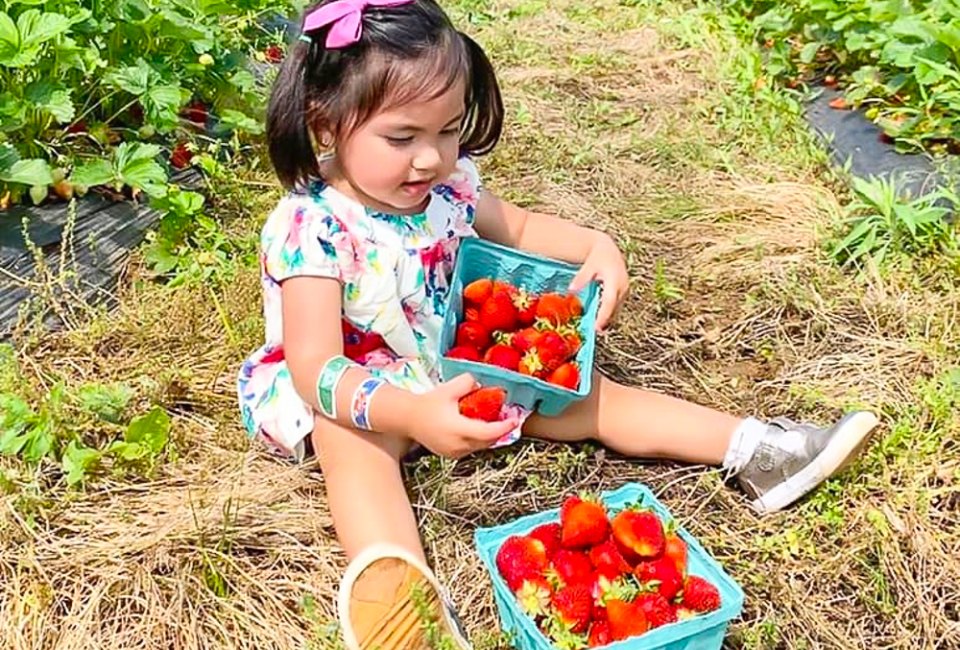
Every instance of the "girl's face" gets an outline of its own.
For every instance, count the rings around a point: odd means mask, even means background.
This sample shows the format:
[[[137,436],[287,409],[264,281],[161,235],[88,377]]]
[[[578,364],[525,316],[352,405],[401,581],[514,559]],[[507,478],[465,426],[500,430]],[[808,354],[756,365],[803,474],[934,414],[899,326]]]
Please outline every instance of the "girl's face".
[[[381,110],[337,145],[337,157],[332,162],[330,182],[335,188],[369,207],[379,211],[398,214],[414,214],[425,208],[431,187],[444,180],[453,172],[458,158],[460,129],[465,110],[464,85],[460,80],[441,96],[422,102],[413,102]]]

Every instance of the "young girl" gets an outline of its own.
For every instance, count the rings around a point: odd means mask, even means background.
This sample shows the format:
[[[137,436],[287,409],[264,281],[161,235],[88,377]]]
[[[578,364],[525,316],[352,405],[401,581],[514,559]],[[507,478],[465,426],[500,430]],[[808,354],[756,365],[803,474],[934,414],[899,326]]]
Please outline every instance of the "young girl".
[[[457,400],[477,387],[470,375],[438,382],[438,341],[452,271],[461,239],[476,237],[581,265],[572,290],[596,279],[604,288],[597,326],[604,329],[629,290],[627,269],[615,242],[606,234],[514,206],[484,189],[472,158],[493,150],[501,133],[503,110],[497,80],[485,53],[471,38],[455,29],[435,0],[335,0],[312,7],[272,90],[267,127],[270,156],[280,180],[290,190],[267,220],[261,237],[266,343],[244,363],[237,383],[243,420],[251,435],[297,460],[315,453],[322,469],[336,531],[350,562],[338,600],[343,636],[349,648],[416,649],[428,645],[420,618],[430,615],[459,648],[469,647],[450,606],[427,563],[401,473],[401,461],[415,446],[455,459],[521,434],[565,443],[593,439],[625,455],[719,465],[735,476],[760,513],[784,508],[839,471],[860,449],[877,420],[870,412],[851,413],[831,427],[743,418],[596,377],[592,394],[554,419],[511,409],[502,422],[487,423],[461,416]]]

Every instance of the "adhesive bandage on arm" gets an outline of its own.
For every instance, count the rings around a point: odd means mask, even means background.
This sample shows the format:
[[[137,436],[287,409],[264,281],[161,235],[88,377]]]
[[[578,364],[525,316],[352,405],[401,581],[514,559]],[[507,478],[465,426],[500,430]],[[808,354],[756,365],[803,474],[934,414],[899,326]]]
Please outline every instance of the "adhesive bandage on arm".
[[[337,420],[337,405],[336,392],[339,385],[347,371],[360,366],[345,356],[340,355],[329,358],[321,369],[316,385],[317,400],[321,413],[328,418],[333,420]]]
[[[351,419],[355,428],[362,430],[371,430],[370,417],[370,410],[372,398],[381,387],[386,384],[385,380],[374,377],[369,377],[359,384],[355,390],[351,404]]]

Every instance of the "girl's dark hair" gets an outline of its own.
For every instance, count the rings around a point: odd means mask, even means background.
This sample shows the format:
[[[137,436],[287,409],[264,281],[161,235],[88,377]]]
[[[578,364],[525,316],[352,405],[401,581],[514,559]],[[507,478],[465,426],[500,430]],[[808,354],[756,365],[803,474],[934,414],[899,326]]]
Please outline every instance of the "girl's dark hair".
[[[315,134],[330,133],[336,142],[366,122],[379,109],[413,100],[425,101],[441,95],[459,80],[464,79],[466,112],[461,133],[461,152],[476,155],[486,154],[496,146],[502,130],[504,112],[499,87],[491,63],[479,45],[468,36],[456,30],[435,0],[416,0],[412,3],[387,7],[369,6],[363,10],[361,39],[355,44],[339,49],[326,49],[325,42],[329,26],[307,33],[311,42],[295,41],[275,80],[268,105],[267,132],[271,161],[281,182],[289,188],[320,176]],[[329,2],[325,0],[312,9]]]

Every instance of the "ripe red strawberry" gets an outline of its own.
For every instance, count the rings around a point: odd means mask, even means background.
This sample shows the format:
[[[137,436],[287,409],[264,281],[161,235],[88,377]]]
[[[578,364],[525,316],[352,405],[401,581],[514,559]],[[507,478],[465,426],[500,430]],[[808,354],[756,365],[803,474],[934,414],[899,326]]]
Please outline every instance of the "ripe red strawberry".
[[[526,353],[534,347],[539,339],[540,335],[539,331],[532,327],[527,327],[512,334],[510,338],[510,344],[521,353]]]
[[[590,585],[593,577],[593,566],[585,553],[566,549],[559,549],[551,559],[553,568],[566,585],[581,583]]]
[[[474,281],[467,285],[463,291],[463,296],[465,301],[475,306],[480,306],[492,296],[493,292],[493,281],[487,278],[483,278]]]
[[[517,309],[518,321],[521,326],[526,327],[533,325],[536,319],[536,312],[539,299],[536,295],[520,289],[513,300],[514,305]]]
[[[536,318],[545,320],[551,325],[557,327],[564,325],[571,320],[570,308],[570,304],[566,296],[558,293],[547,293],[540,296],[538,303],[536,313]]]
[[[489,330],[479,322],[464,322],[458,327],[456,341],[456,346],[463,346],[472,347],[478,350],[486,349],[489,345],[491,341],[491,335]]]
[[[73,134],[87,133],[88,127],[87,123],[83,120],[79,120],[69,125],[66,130],[66,133]]]
[[[517,328],[517,311],[510,296],[504,293],[495,293],[480,306],[480,322],[490,331],[511,331]]]
[[[501,344],[497,344],[488,349],[483,358],[484,363],[504,368],[513,371],[517,371],[521,360],[520,352],[509,346]]]
[[[604,507],[599,503],[588,500],[583,500],[578,497],[570,497],[575,500],[561,510],[561,545],[566,548],[586,548],[601,542],[606,538],[609,531],[609,524]]]
[[[449,350],[445,356],[451,359],[457,359],[476,362],[481,362],[481,356],[478,350],[471,346],[455,346]]]
[[[683,539],[677,534],[675,522],[671,521],[667,526],[665,532],[665,545],[664,556],[672,560],[677,569],[682,575],[686,575],[687,565],[687,546]]]
[[[585,632],[589,626],[593,603],[588,587],[581,583],[574,583],[565,586],[553,594],[552,603],[559,621],[573,633]]]
[[[683,587],[682,598],[680,605],[685,608],[701,613],[709,612],[721,608],[721,599],[718,589],[711,583],[700,576],[690,575],[686,580]]]
[[[643,634],[650,629],[644,611],[632,601],[628,601],[617,598],[613,598],[606,601],[607,615],[612,641],[618,641]]]
[[[543,377],[545,370],[544,366],[536,349],[532,349],[523,356],[518,367],[518,371],[522,374],[538,378]]]
[[[567,301],[568,311],[572,319],[581,317],[583,313],[583,305],[577,294],[569,294],[567,297]]]
[[[548,330],[541,333],[537,341],[535,348],[544,367],[548,372],[552,372],[562,365],[568,358],[567,351],[568,349],[567,344],[563,337],[556,332]]]
[[[510,536],[501,546],[496,555],[495,562],[499,572],[514,593],[522,587],[524,580],[533,580],[543,577],[543,573],[548,565],[546,553],[542,543],[532,538],[521,536]]]
[[[654,592],[643,592],[638,595],[635,601],[638,607],[642,610],[649,625],[650,629],[656,628],[677,621],[677,614],[675,608],[668,600],[658,593]]]
[[[579,495],[571,495],[564,500],[560,508],[560,515],[561,521],[565,518],[569,517],[570,511],[584,500]]]
[[[625,558],[631,562],[659,557],[664,552],[665,538],[662,523],[655,513],[649,510],[629,509],[622,511],[615,516],[611,523],[614,538]]]
[[[576,390],[579,386],[580,380],[579,368],[575,362],[567,362],[560,366],[547,377],[547,382],[572,390]]]
[[[510,283],[504,281],[496,280],[493,283],[493,294],[504,294],[510,297],[511,301],[518,294],[518,289]]]
[[[503,388],[490,386],[477,389],[461,398],[459,402],[459,412],[466,417],[491,422],[499,420],[502,408],[506,400],[507,393]]]
[[[611,581],[615,580],[619,577],[631,571],[631,567],[623,557],[615,543],[610,539],[607,540],[589,550],[589,558],[599,574]]]
[[[639,563],[634,570],[634,574],[641,584],[652,586],[667,600],[672,600],[683,587],[684,581],[683,575],[679,572],[671,559],[664,557]]]
[[[567,344],[567,350],[568,358],[574,358],[579,352],[583,345],[582,338],[576,330],[572,330],[562,333],[563,337]]]
[[[522,610],[535,619],[548,613],[553,593],[553,589],[544,577],[532,577],[524,580],[515,595]]]
[[[605,621],[595,621],[590,628],[588,639],[588,648],[595,648],[609,645],[612,641],[609,622]]]
[[[199,100],[195,100],[183,108],[181,112],[181,116],[188,121],[197,124],[201,125],[205,124],[208,118],[208,109],[205,103]]]
[[[464,310],[464,318],[465,322],[479,322],[480,315],[479,314],[479,309],[475,307],[466,307]]]
[[[282,48],[275,44],[267,47],[264,51],[264,55],[267,62],[276,64],[282,62],[284,56]]]
[[[193,159],[193,154],[187,147],[186,142],[178,142],[175,146],[171,153],[170,162],[173,167],[177,169],[183,169],[189,166]]]
[[[560,549],[561,533],[561,527],[559,523],[554,522],[541,525],[533,529],[527,536],[541,541],[545,547],[548,558],[552,558],[555,553]]]

